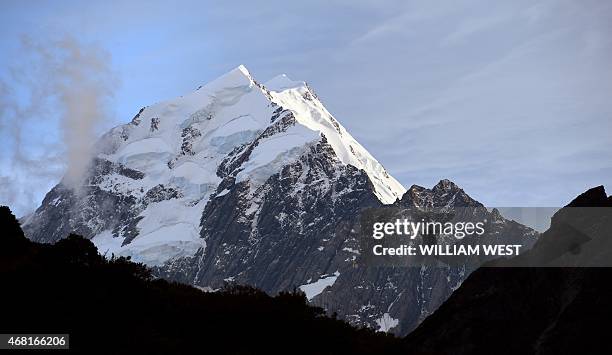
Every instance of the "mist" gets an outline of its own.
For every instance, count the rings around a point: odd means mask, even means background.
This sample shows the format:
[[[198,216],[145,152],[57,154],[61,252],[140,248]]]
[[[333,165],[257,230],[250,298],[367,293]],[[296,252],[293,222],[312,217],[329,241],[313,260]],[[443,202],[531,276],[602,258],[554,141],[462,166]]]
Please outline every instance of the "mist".
[[[0,126],[2,138],[9,142],[9,147],[1,152],[0,161],[3,170],[0,176],[0,203],[9,205],[22,215],[28,212],[28,208],[39,205],[41,201],[35,201],[61,179],[63,184],[77,190],[82,183],[92,156],[92,148],[102,123],[110,118],[110,103],[119,84],[112,69],[110,55],[99,46],[83,43],[68,35],[52,40],[38,40],[23,36],[21,43],[24,56],[15,60],[9,71],[10,75],[0,83]]]

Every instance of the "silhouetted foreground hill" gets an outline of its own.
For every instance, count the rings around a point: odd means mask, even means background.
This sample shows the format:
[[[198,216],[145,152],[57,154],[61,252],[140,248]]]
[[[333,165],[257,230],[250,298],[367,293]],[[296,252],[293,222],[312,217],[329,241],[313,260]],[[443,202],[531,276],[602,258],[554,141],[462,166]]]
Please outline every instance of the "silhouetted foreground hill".
[[[607,209],[561,209],[553,218],[551,228],[542,235],[532,250],[520,257],[490,264],[475,271],[439,309],[403,340],[365,329],[356,329],[339,320],[325,317],[321,309],[309,306],[302,294],[281,293],[274,298],[250,287],[236,287],[213,293],[206,293],[189,286],[153,279],[148,268],[121,258],[108,260],[100,256],[92,243],[74,234],[52,245],[32,243],[25,238],[17,221],[7,207],[0,207],[0,301],[2,305],[0,333],[70,333],[71,349],[87,353],[393,353],[402,348],[404,353],[425,354],[576,354],[612,353],[612,342],[607,338],[612,317],[612,269],[603,267],[516,267],[523,265],[581,265],[591,260],[612,260],[612,197],[607,197],[602,186],[585,192],[567,207],[607,207]]]
[[[612,208],[563,208],[553,217],[551,228],[542,235],[530,253],[519,259],[515,258],[503,263],[503,268],[482,267],[470,275],[458,290],[432,315],[403,340],[407,353],[426,354],[612,354],[612,342],[609,337],[612,314],[612,269],[605,267],[583,268],[577,267],[511,267],[519,265],[583,265],[593,260],[610,260],[612,247]],[[612,207],[612,197],[607,197],[601,185],[586,192],[574,200],[568,207]],[[590,232],[585,235],[570,226],[578,224]]]
[[[0,207],[0,300],[3,308],[0,317],[0,333],[70,333],[70,349],[88,353],[166,353],[170,354],[205,353],[370,353],[391,352],[398,343],[397,338],[367,329],[356,329],[342,321],[324,316],[322,309],[309,306],[301,293],[283,293],[273,297],[250,287],[235,287],[213,293],[206,293],[192,287],[152,278],[148,268],[121,258],[108,260],[98,254],[97,250],[91,242],[75,235],[51,245],[33,243],[25,238],[18,222],[7,207]]]

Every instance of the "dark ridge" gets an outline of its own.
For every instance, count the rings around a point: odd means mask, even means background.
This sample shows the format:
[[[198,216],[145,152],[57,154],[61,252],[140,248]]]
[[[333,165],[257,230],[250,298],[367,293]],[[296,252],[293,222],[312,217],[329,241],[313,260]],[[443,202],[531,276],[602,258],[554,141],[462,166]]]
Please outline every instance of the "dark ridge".
[[[216,292],[207,293],[190,286],[153,278],[150,270],[142,264],[131,263],[129,259],[101,256],[92,242],[77,235],[72,235],[53,244],[40,244],[28,241],[24,236],[19,224],[8,207],[2,206],[0,210],[0,269],[2,314],[0,318],[0,333],[69,333],[71,351],[85,353],[175,354],[206,353],[370,353],[393,352],[400,339],[368,329],[357,329],[334,317],[326,317],[322,308],[309,306],[302,292],[282,292],[274,297],[254,288],[243,286],[232,286]]]
[[[481,203],[473,199],[462,189],[453,182],[447,179],[441,179],[435,186],[430,189],[417,185],[412,185],[395,205],[403,207],[427,207],[440,208],[445,206],[460,207],[477,206],[484,207]]]
[[[3,246],[0,250],[0,263],[11,255],[12,251],[21,252],[30,244],[28,239],[25,236],[21,228],[18,220],[7,206],[0,206],[0,223],[2,235],[1,242]]]
[[[524,262],[536,260],[540,263],[557,258],[571,258],[573,243],[596,243],[596,248],[590,247],[591,252],[586,255],[586,262],[595,258],[609,258],[610,242],[608,238],[612,229],[612,208],[601,208],[590,212],[583,209],[572,209],[568,207],[612,207],[603,187],[599,186],[591,189],[580,195],[553,217],[551,228],[543,234],[530,252],[510,260],[502,268],[482,267],[471,274],[443,305],[403,340],[406,353],[415,354],[597,354],[612,353],[612,344],[608,339],[608,325],[612,316],[612,268],[602,267],[516,267],[523,265],[535,265]],[[573,228],[571,223],[579,223],[590,228],[588,236]]]
[[[567,207],[612,207],[612,196],[607,197],[604,186],[600,185],[601,186],[594,187],[588,190],[577,197],[568,204]]]

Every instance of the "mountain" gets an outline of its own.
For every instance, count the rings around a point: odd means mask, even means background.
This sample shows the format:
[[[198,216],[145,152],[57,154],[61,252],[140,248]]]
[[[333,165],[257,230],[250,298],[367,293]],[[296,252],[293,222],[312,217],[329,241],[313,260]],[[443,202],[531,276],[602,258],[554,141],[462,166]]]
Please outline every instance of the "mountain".
[[[612,196],[606,196],[605,189],[601,186],[589,190],[581,195],[553,216],[550,228],[539,239],[529,252],[513,259],[494,262],[473,272],[439,309],[404,339],[406,352],[417,354],[489,354],[493,348],[496,353],[510,354],[523,353],[545,354],[612,353],[612,345],[608,339],[608,323],[612,316],[612,287],[609,281],[612,276],[612,240],[609,235],[612,228]]]
[[[263,84],[256,82],[244,67],[240,66],[188,95],[143,108],[129,123],[114,128],[99,139],[89,172],[77,187],[62,181],[46,195],[40,207],[25,221],[24,230],[30,239],[42,242],[54,242],[73,232],[90,238],[102,254],[129,257],[153,267],[157,275],[214,291],[229,283],[251,285],[271,294],[296,289],[304,291],[310,301],[356,325],[405,335],[439,306],[477,265],[462,265],[445,268],[370,267],[362,261],[357,228],[360,214],[366,209],[386,206],[419,208],[472,206],[482,215],[498,221],[492,233],[510,233],[529,246],[536,238],[535,232],[486,209],[449,180],[443,180],[431,190],[416,186],[407,191],[365,150],[325,108],[309,86],[280,75]]]
[[[239,187],[254,202],[266,181],[287,166],[299,164],[301,157],[310,156],[326,167],[316,184],[317,189],[339,193],[342,189],[332,182],[334,174],[358,175],[364,171],[377,199],[384,203],[390,203],[401,197],[405,190],[326,110],[305,82],[293,82],[282,74],[263,85],[255,82],[245,67],[241,66],[188,95],[143,108],[130,123],[116,127],[102,137],[97,144],[97,155],[92,164],[92,174],[86,177],[83,186],[69,187],[61,183],[46,196],[42,207],[24,225],[32,239],[51,242],[64,237],[73,230],[90,237],[101,250],[132,257],[150,265],[159,265],[170,259],[180,256],[192,255],[206,244],[199,234],[201,217],[207,202],[222,198]],[[258,209],[254,203],[246,208],[251,214]]]

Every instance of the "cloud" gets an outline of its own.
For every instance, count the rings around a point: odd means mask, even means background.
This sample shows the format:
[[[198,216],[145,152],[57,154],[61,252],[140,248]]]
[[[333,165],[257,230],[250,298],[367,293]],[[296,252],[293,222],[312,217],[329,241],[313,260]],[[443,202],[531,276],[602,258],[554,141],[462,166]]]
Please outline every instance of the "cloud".
[[[64,183],[74,187],[78,186],[90,162],[92,146],[97,136],[96,127],[107,118],[107,106],[118,84],[110,66],[110,55],[96,46],[84,44],[69,36],[51,40],[34,40],[28,37],[22,37],[22,55],[17,63],[12,63],[9,77],[0,82],[0,125],[2,129],[2,137],[7,143],[0,158],[1,174],[0,202],[9,204],[21,213],[38,204],[42,189],[47,191],[64,173]]]

